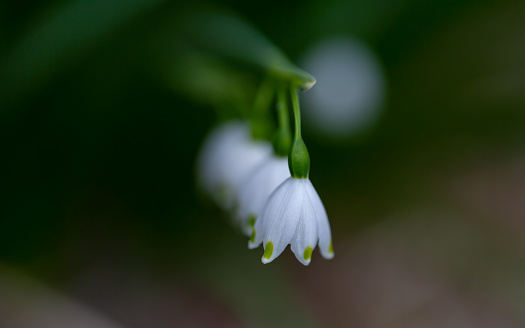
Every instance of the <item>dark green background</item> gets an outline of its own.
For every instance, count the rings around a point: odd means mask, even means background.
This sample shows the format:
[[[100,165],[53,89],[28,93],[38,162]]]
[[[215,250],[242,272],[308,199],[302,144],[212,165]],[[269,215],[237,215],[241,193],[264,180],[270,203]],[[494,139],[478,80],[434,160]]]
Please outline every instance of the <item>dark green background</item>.
[[[485,245],[489,251],[476,247],[466,258],[478,258],[473,265],[451,270],[450,276],[462,287],[471,272],[478,272],[482,262],[499,274],[487,273],[480,286],[497,286],[502,276],[524,273],[524,232],[525,172],[525,6],[512,1],[341,1],[233,1],[199,4],[207,8],[223,8],[241,14],[294,61],[314,42],[333,35],[358,36],[374,50],[382,62],[388,85],[387,103],[377,124],[358,136],[339,141],[313,133],[307,125],[303,134],[312,159],[311,179],[324,202],[331,222],[336,258],[328,263],[315,254],[310,268],[303,268],[287,251],[274,263],[264,266],[259,262],[263,250],[247,251],[245,238],[229,226],[226,216],[195,188],[194,165],[199,146],[218,116],[211,106],[173,90],[163,73],[164,62],[155,62],[155,37],[168,34],[170,17],[182,17],[187,7],[174,2],[138,0],[132,1],[93,1],[88,10],[66,15],[62,9],[76,2],[3,2],[0,6],[0,133],[2,179],[0,185],[0,263],[21,271],[65,293],[77,297],[133,328],[143,326],[126,316],[123,309],[119,314],[76,289],[74,281],[102,263],[113,267],[123,277],[139,271],[162,281],[179,282],[189,299],[211,298],[223,307],[213,313],[247,325],[288,326],[305,324],[295,315],[303,312],[301,303],[317,304],[320,295],[297,296],[308,286],[328,272],[340,270],[351,242],[376,225],[389,224],[399,226],[391,234],[402,237],[404,214],[423,209],[454,214],[488,236],[476,245]],[[447,247],[455,228],[445,225],[442,239],[429,245],[447,255],[450,262],[462,262],[462,255]],[[320,326],[344,326],[344,314],[320,309],[312,314]],[[523,322],[523,290],[503,307]],[[289,308],[276,307],[274,298],[294,305]],[[59,15],[57,29],[45,27]],[[424,227],[415,233],[427,240]],[[424,220],[442,221],[428,214]],[[434,272],[432,258],[426,268]],[[197,300],[189,308],[201,308]]]

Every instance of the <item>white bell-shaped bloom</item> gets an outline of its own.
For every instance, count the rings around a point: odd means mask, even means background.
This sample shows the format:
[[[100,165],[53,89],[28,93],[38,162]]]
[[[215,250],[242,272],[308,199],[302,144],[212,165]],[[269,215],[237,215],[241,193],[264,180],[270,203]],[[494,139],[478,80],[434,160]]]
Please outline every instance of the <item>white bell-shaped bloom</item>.
[[[244,233],[248,236],[251,236],[254,224],[257,218],[261,213],[271,193],[284,181],[291,176],[288,166],[288,161],[287,157],[280,157],[275,155],[271,155],[266,159],[255,169],[249,175],[242,185],[239,190],[238,209],[236,217],[240,224]]]
[[[262,242],[264,247],[263,263],[269,263],[279,256],[289,243],[296,257],[302,264],[306,265],[310,263],[313,251],[318,243],[321,254],[326,260],[334,257],[330,226],[326,212],[321,200],[309,179],[305,178],[301,179],[290,177],[281,184],[270,196],[261,215],[257,220],[248,247],[252,249],[258,247]]]
[[[230,209],[234,206],[240,185],[246,175],[262,162],[272,152],[272,147],[270,143],[265,141],[257,141],[252,139],[250,133],[249,124],[241,121],[232,121],[221,125],[214,129],[205,140],[199,155],[197,166],[199,183],[202,188],[224,209]]]

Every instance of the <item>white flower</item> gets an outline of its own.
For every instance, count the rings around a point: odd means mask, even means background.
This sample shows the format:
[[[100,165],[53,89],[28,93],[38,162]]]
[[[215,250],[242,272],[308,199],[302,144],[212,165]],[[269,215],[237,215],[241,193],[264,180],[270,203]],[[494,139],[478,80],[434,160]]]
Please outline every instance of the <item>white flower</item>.
[[[272,150],[271,144],[264,141],[256,141],[251,138],[250,133],[249,124],[241,121],[232,121],[219,126],[211,132],[205,141],[200,152],[197,165],[199,184],[220,206],[226,209],[231,209],[234,205],[240,184],[249,172],[253,170],[263,160],[268,157]]]
[[[243,232],[249,237],[252,233],[254,224],[257,218],[261,213],[271,193],[284,181],[290,176],[287,157],[281,157],[273,155],[263,161],[247,178],[243,183],[239,190],[239,194],[237,218],[241,225]]]
[[[310,263],[313,250],[319,244],[321,255],[328,260],[334,257],[332,245],[331,231],[327,215],[323,205],[316,191],[308,178],[301,179],[290,177],[281,184],[270,196],[261,215],[257,220],[248,247],[252,249],[258,247],[262,242],[264,247],[263,263],[269,263],[281,254],[288,244],[298,260],[306,266]]]

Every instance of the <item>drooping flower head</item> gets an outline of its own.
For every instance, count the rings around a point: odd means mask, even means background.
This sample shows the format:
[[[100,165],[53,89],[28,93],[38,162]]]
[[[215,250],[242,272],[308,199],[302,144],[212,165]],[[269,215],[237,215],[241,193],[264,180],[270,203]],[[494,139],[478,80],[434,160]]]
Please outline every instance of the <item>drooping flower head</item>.
[[[242,121],[232,121],[221,125],[214,129],[205,140],[198,158],[197,169],[199,184],[223,209],[231,209],[235,203],[237,194],[241,183],[248,173],[261,163],[271,152],[271,144],[265,141],[253,140],[250,135],[249,124]]]
[[[262,260],[264,264],[272,261],[282,253],[289,243],[293,252],[298,260],[306,266],[310,263],[313,250],[318,244],[322,256],[327,259],[333,258],[334,254],[332,244],[331,229],[325,209],[315,189],[309,179],[310,161],[309,154],[301,136],[300,116],[296,91],[293,88],[291,94],[295,120],[295,130],[294,139],[289,154],[288,161],[291,177],[284,181],[269,197],[260,216],[256,221],[248,246],[250,249],[258,247],[262,242],[264,249]]]
[[[239,197],[237,217],[241,225],[243,232],[249,237],[252,233],[254,223],[261,213],[271,193],[284,181],[290,176],[287,159],[291,141],[291,135],[289,123],[289,115],[285,89],[280,88],[277,93],[277,108],[279,126],[274,135],[273,144],[273,154],[264,160],[262,164],[252,171],[248,178],[243,182],[243,186],[239,190]]]
[[[330,260],[334,255],[332,245],[331,230],[325,209],[316,191],[308,178],[301,179],[290,177],[275,190],[268,200],[262,214],[256,222],[252,236],[249,242],[249,248],[257,248],[262,242],[265,250],[262,259],[262,263],[268,263],[272,261],[282,253],[288,244],[298,260],[306,266],[310,263],[313,251],[318,243],[322,257]]]

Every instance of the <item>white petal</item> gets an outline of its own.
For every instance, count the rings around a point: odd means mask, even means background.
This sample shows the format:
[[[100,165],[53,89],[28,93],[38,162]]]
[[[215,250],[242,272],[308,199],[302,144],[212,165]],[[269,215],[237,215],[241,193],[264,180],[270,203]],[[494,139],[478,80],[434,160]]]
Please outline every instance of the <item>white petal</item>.
[[[205,141],[199,156],[198,163],[199,184],[221,207],[228,209],[233,206],[240,181],[266,157],[271,153],[271,146],[268,142],[256,141],[252,140],[249,133],[249,127],[247,123],[239,121],[234,121],[221,125],[212,131]]]
[[[224,153],[224,149],[229,144],[231,144],[244,137],[247,127],[245,123],[238,121],[233,121],[219,126],[212,130],[206,138],[200,150],[197,165],[199,183],[204,190],[211,194],[215,191],[221,178],[221,174],[222,162],[226,157],[222,155]]]
[[[272,152],[272,147],[269,142],[258,140],[253,140],[248,136],[233,147],[228,155],[228,161],[224,163],[225,167],[224,170],[225,178],[231,185],[235,193],[238,194],[240,188],[243,182],[255,168],[261,164],[265,159],[269,157]]]
[[[287,159],[273,155],[269,157],[252,172],[242,186],[238,198],[238,211],[236,216],[241,225],[245,234],[249,236],[252,232],[253,228],[252,220],[255,220],[260,215],[269,196],[278,186],[290,176]]]
[[[315,189],[311,183],[309,179],[306,179],[307,183],[307,188],[306,188],[309,200],[313,207],[315,212],[315,216],[317,223],[318,232],[319,238],[319,247],[321,255],[326,259],[330,259],[334,257],[331,232],[330,226],[326,212],[321,200]]]
[[[270,196],[261,217],[263,228],[263,244],[265,252],[262,258],[262,263],[269,263],[279,256],[290,242],[294,235],[300,218],[303,200],[306,195],[301,185],[300,180],[290,177],[281,184]]]
[[[312,253],[315,248],[318,241],[318,230],[315,210],[313,205],[310,201],[308,195],[305,195],[302,208],[301,217],[296,228],[295,234],[291,243],[291,249],[294,253],[297,259],[304,265],[308,265],[310,262]],[[308,193],[305,189],[305,182],[303,182],[303,193]],[[307,179],[301,179],[305,181]]]

